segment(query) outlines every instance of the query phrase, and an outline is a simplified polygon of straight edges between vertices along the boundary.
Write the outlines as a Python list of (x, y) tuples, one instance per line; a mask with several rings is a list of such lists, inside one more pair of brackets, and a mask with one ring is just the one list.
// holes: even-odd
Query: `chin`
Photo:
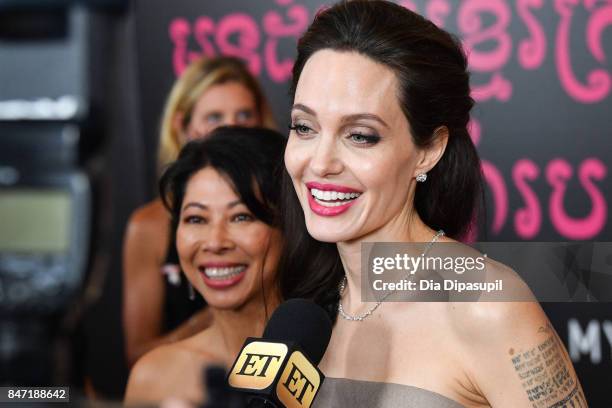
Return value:
[(212, 289), (204, 286), (203, 290), (199, 291), (209, 307), (221, 310), (233, 310), (241, 307), (245, 302), (248, 297), (245, 293), (244, 289), (235, 287), (222, 290)]
[(244, 299), (240, 299), (232, 297), (222, 298), (215, 296), (211, 296), (209, 297), (205, 297), (206, 303), (211, 307), (220, 310), (228, 311), (240, 309), (245, 303)]
[(316, 240), (321, 242), (334, 243), (342, 242), (351, 240), (354, 235), (350, 232), (347, 232), (347, 228), (334, 223), (321, 222), (310, 220), (306, 220), (306, 227), (309, 234)]

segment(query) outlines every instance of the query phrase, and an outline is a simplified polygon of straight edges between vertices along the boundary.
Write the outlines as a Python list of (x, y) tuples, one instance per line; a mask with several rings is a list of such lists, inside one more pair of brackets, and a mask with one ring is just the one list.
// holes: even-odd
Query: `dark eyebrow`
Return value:
[[(193, 207), (203, 210), (208, 210), (208, 206), (205, 205), (200, 203), (195, 202), (191, 202), (182, 207), (184, 211), (188, 208)], [(243, 204), (242, 200), (236, 200), (229, 203), (228, 202), (227, 208), (232, 208), (240, 204)]]
[[(372, 120), (378, 122), (387, 128), (389, 128), (389, 126), (383, 119), (378, 116), (374, 114), (366, 113), (359, 113), (357, 114), (353, 114), (344, 116), (341, 121), (344, 123), (354, 121), (361, 119), (365, 119)], [(292, 110), (300, 110), (315, 117), (317, 116), (315, 111), (308, 107), (302, 104), (293, 104)]]
[(199, 203), (193, 202), (191, 202), (183, 206), (183, 210), (185, 210), (191, 207), (194, 207), (203, 210), (207, 210), (208, 208), (207, 206)]
[(299, 104), (293, 104), (292, 110), (296, 110), (294, 109), (300, 110), (315, 117), (317, 116), (315, 111), (308, 107), (302, 104), (297, 103)]
[(383, 119), (378, 116), (374, 114), (366, 113), (361, 113), (357, 114), (353, 114), (345, 116), (341, 119), (343, 123), (354, 121), (356, 121), (360, 119), (365, 119), (372, 120), (378, 122), (387, 128), (389, 128), (389, 126)]
[(243, 204), (244, 204), (243, 201), (239, 199), (229, 203), (227, 206), (228, 208), (232, 208), (238, 205)]

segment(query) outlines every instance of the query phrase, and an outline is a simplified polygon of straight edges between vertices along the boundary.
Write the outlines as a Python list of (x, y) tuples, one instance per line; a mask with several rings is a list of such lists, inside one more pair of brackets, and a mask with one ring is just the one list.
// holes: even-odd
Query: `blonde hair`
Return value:
[(175, 121), (178, 113), (183, 115), (181, 123), (183, 127), (189, 123), (195, 105), (204, 92), (214, 85), (235, 81), (245, 86), (254, 96), (258, 116), (262, 126), (272, 129), (277, 129), (269, 104), (263, 93), (259, 84), (239, 59), (232, 57), (217, 57), (215, 58), (202, 58), (195, 61), (190, 64), (175, 83), (166, 102), (162, 118), (160, 138), (158, 153), (158, 162), (160, 169), (176, 159), (181, 148), (183, 142)]

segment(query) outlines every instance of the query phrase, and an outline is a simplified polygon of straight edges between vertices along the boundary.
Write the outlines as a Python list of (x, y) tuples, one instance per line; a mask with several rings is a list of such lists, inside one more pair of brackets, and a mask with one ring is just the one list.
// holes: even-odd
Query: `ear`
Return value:
[(177, 111), (174, 116), (172, 121), (172, 125), (174, 132), (178, 137), (177, 141), (181, 146), (187, 143), (189, 139), (187, 130), (184, 125), (185, 113), (180, 111)]
[(173, 130), (179, 134), (183, 133), (185, 130), (183, 124), (183, 123), (185, 116), (184, 112), (178, 111), (176, 111), (172, 120), (172, 124)]
[(441, 126), (435, 129), (433, 138), (429, 145), (421, 149), (419, 153), (419, 162), (415, 169), (414, 177), (422, 173), (427, 173), (436, 165), (443, 155), (447, 145), (449, 134), (448, 128), (445, 126)]

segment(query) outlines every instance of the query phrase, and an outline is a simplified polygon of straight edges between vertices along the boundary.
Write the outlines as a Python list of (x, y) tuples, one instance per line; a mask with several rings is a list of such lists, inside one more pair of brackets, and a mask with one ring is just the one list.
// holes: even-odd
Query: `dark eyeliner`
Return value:
[(294, 131), (299, 136), (305, 137), (313, 130), (309, 126), (296, 123), (297, 124), (293, 124), (289, 125), (289, 130)]
[(356, 133), (353, 133), (349, 135), (352, 140), (356, 136), (361, 138), (366, 141), (364, 142), (354, 142), (357, 144), (371, 145), (376, 144), (381, 140), (380, 136), (374, 134), (372, 135)]

